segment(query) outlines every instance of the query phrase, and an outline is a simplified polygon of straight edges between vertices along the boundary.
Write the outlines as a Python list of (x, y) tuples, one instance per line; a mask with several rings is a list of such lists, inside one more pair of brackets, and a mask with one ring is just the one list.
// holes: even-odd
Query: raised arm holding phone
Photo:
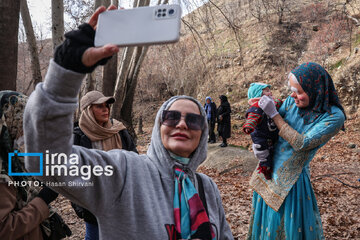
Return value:
[[(105, 63), (107, 58), (120, 50), (116, 45), (109, 44), (98, 48), (94, 47), (93, 38), (99, 14), (107, 10), (101, 6), (90, 19), (89, 24), (81, 25), (78, 30), (66, 34), (66, 41), (56, 49), (54, 60), (51, 61), (44, 83), (37, 85), (27, 104), (25, 112), (25, 140), (27, 152), (41, 152), (50, 154), (63, 153), (70, 157), (76, 155), (79, 159), (78, 166), (101, 167), (105, 169), (112, 166), (111, 174), (91, 177), (94, 185), (90, 187), (75, 187), (65, 186), (52, 188), (75, 203), (91, 211), (98, 219), (100, 239), (233, 239), (223, 208), (219, 191), (215, 183), (207, 175), (195, 173), (197, 168), (206, 158), (208, 131), (204, 109), (198, 101), (188, 96), (176, 96), (169, 99), (162, 105), (157, 114), (148, 151), (143, 155), (123, 150), (104, 151), (95, 149), (89, 149), (72, 145), (73, 113), (77, 106), (77, 97), (85, 73), (93, 71), (96, 66)], [(81, 183), (86, 181), (80, 176), (39, 176), (44, 181), (68, 182), (69, 181)], [(28, 170), (35, 172), (39, 167), (37, 162), (27, 157), (26, 162)], [(112, 6), (109, 10), (116, 8)]]

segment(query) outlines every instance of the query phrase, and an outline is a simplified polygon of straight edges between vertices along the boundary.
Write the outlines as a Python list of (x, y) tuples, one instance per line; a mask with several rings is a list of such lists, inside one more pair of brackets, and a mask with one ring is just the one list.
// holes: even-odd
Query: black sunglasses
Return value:
[[(203, 116), (198, 114), (191, 113), (187, 113), (185, 117), (185, 124), (186, 122), (188, 128), (194, 130), (202, 130), (204, 126), (205, 121)], [(181, 112), (172, 110), (164, 110), (162, 114), (162, 119), (161, 124), (172, 127), (174, 127), (180, 122), (181, 118)]]

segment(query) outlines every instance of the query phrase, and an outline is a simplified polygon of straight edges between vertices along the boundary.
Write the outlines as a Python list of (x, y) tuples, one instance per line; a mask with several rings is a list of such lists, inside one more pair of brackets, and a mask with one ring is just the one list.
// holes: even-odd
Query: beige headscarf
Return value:
[(92, 106), (88, 106), (82, 111), (79, 122), (79, 127), (92, 142), (101, 141), (104, 152), (113, 149), (122, 149), (122, 144), (120, 136), (118, 132), (126, 128), (120, 121), (113, 119), (113, 123), (109, 120), (104, 127), (100, 126), (96, 121), (92, 111), (90, 108)]

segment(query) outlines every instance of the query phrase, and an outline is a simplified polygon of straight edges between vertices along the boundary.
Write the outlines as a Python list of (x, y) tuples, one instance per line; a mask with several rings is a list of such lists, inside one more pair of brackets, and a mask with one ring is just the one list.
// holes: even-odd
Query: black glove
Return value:
[(47, 187), (43, 187), (41, 191), (39, 192), (38, 197), (39, 197), (44, 200), (44, 201), (46, 204), (50, 204), (53, 201), (58, 197), (58, 193), (54, 191)]
[(44, 240), (59, 240), (68, 237), (72, 235), (72, 232), (68, 226), (64, 221), (60, 215), (55, 212), (47, 219), (41, 224), (42, 228), (42, 235)]
[(65, 34), (65, 41), (61, 45), (57, 46), (55, 52), (54, 57), (54, 61), (61, 66), (67, 69), (80, 73), (90, 73), (99, 65), (105, 65), (106, 63), (111, 57), (106, 58), (99, 61), (94, 65), (90, 67), (86, 67), (82, 62), (82, 56), (87, 49), (94, 46), (95, 31), (89, 24), (86, 23), (79, 25), (78, 30), (74, 30), (69, 32)]

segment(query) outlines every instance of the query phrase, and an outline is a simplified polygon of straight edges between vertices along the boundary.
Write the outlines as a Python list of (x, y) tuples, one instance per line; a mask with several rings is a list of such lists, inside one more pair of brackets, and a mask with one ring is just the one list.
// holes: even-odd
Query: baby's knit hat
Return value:
[(267, 87), (271, 88), (271, 85), (262, 83), (251, 83), (251, 84), (248, 90), (248, 99), (257, 98), (262, 96), (262, 93), (263, 89), (267, 88)]

